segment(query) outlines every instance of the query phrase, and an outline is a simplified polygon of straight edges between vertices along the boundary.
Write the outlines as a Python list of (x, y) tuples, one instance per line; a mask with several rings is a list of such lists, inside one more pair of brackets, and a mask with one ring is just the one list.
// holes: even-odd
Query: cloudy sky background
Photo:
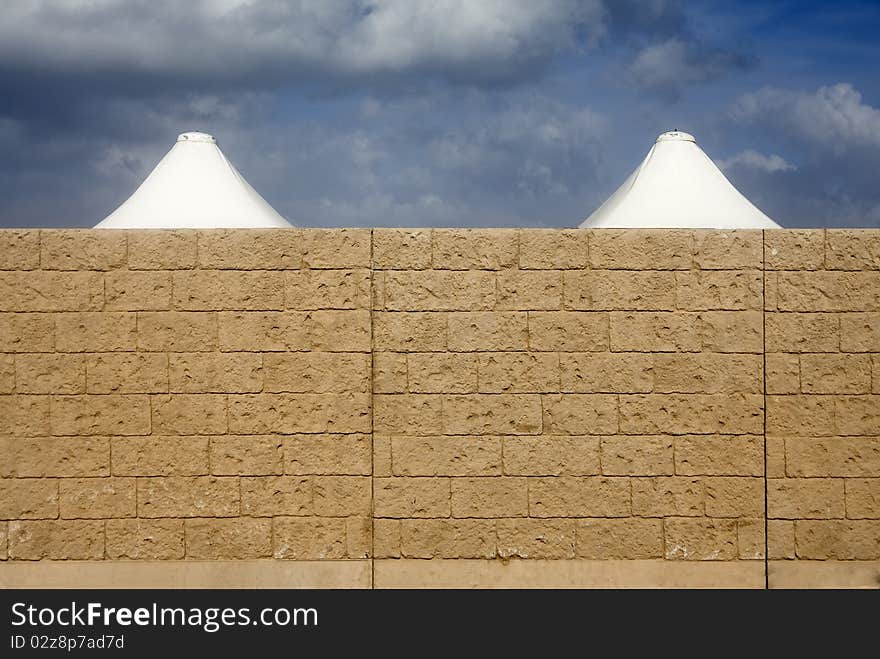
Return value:
[(603, 201), (641, 161), (657, 134), (674, 127), (691, 132), (739, 189), (784, 226), (880, 226), (880, 4), (876, 0), (825, 2), (618, 0), (2, 0), (0, 20), (0, 226), (92, 226), (127, 198), (184, 130), (215, 133), (224, 151), (262, 195), (293, 223), (312, 226), (574, 226)]

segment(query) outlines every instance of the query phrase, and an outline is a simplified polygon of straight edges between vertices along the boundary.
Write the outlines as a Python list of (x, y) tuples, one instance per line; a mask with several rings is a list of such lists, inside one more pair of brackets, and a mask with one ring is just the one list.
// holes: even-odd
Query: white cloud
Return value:
[(283, 1), (213, 0), (5, 0), (0, 25), (0, 59), (17, 68), (29, 67), (62, 71), (205, 75), (222, 79), (252, 75), (293, 76), (311, 74), (354, 75), (453, 70), (456, 75), (498, 77), (517, 73), (524, 62), (541, 61), (560, 51), (596, 41), (605, 32), (605, 13), (601, 0), (294, 0)]
[(415, 2), (411, 0), (385, 0), (369, 4), (369, 13), (351, 26), (350, 38), (342, 40), (340, 58), (341, 66), (358, 71), (391, 70), (414, 67), (429, 63), (452, 63), (490, 61), (538, 57), (577, 45), (575, 30), (579, 26), (587, 26), (589, 39), (594, 40), (604, 31), (602, 5), (597, 1), (578, 2), (573, 0), (439, 0), (432, 2)]
[(796, 170), (796, 167), (777, 154), (766, 155), (750, 149), (747, 149), (727, 159), (717, 161), (717, 165), (724, 170), (732, 169), (737, 167), (769, 173), (792, 171)]
[(809, 91), (798, 91), (775, 87), (768, 87), (739, 98), (730, 111), (731, 118), (749, 127), (750, 142), (754, 144), (761, 140), (781, 148), (798, 160), (797, 176), (771, 177), (757, 169), (737, 168), (730, 171), (756, 201), (769, 200), (766, 210), (788, 226), (877, 226), (878, 193), (876, 174), (880, 164), (880, 110), (865, 101), (855, 87), (847, 83), (839, 83)]
[(635, 83), (645, 87), (676, 94), (689, 85), (715, 79), (731, 68), (744, 66), (746, 62), (742, 57), (728, 52), (708, 49), (691, 42), (686, 42), (678, 38), (673, 38), (648, 47), (640, 51), (630, 67), (630, 77)]
[(767, 88), (741, 97), (733, 108), (732, 116), (739, 121), (766, 124), (783, 133), (826, 151), (839, 155), (855, 147), (875, 147), (880, 145), (880, 109), (864, 103), (860, 92), (848, 83), (839, 83), (834, 85), (821, 87), (814, 93), (797, 92), (776, 88)]

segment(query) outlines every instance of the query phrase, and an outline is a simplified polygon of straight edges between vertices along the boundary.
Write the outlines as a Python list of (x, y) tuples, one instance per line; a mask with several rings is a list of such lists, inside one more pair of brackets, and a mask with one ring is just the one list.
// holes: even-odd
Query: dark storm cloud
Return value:
[(123, 83), (125, 77), (155, 82), (164, 79), (211, 85), (221, 81), (244, 86), (271, 85), (279, 81), (333, 77), (352, 80), (382, 76), (436, 74), (456, 80), (481, 82), (521, 78), (560, 51), (596, 42), (605, 32), (605, 9), (598, 0), (441, 0), (427, 4), (405, 0), (340, 0), (272, 2), (249, 2), (242, 0), (201, 0), (183, 3), (172, 0), (121, 0), (13, 2), (0, 26), (0, 66), (10, 72), (82, 76), (106, 76)]
[[(813, 71), (815, 61), (787, 41), (785, 57), (741, 46), (773, 16), (757, 2), (739, 0), (736, 8), (710, 0), (699, 5), (668, 0), (262, 0), (8, 0), (0, 21), (0, 225), (92, 225), (128, 196), (183, 130), (200, 129), (217, 134), (225, 151), (266, 199), (297, 223), (324, 225), (573, 225), (608, 195), (639, 161), (658, 132), (675, 126), (692, 128), (737, 185), (788, 224), (880, 222), (880, 201), (867, 171), (876, 168), (876, 105), (865, 76), (855, 80), (823, 59), (825, 75), (808, 73), (791, 85), (787, 71), (767, 69), (767, 64), (798, 56), (790, 71)], [(834, 84), (851, 78), (849, 88)]]
[[(666, 85), (663, 67), (677, 67), (690, 81), (715, 75), (735, 58), (695, 44), (679, 2), (622, 0), (438, 0), (428, 3), (405, 0), (300, 0), (253, 2), (246, 0), (199, 0), (183, 3), (172, 0), (11, 0), (0, 23), (0, 91), (6, 98), (4, 113), (55, 121), (67, 111), (76, 119), (77, 99), (116, 97), (147, 98), (190, 92), (225, 94), (243, 90), (271, 90), (295, 84), (322, 93), (371, 89), (401, 93), (432, 80), (479, 87), (510, 86), (539, 79), (560, 54), (593, 52), (599, 45), (628, 44), (637, 82)], [(68, 103), (49, 103), (49, 96), (62, 96)]]
[(612, 38), (630, 38), (647, 39), (677, 35), (688, 30), (688, 22), (684, 9), (684, 3), (679, 0), (616, 0), (605, 4)]
[[(606, 32), (607, 11), (598, 0), (442, 0), (438, 2), (339, 0), (320, 2), (244, 2), (236, 0), (201, 0), (193, 3), (95, 0), (88, 2), (58, 1), (15, 2), (0, 25), (0, 116), (6, 123), (7, 174), (0, 183), (0, 192), (9, 192), (3, 215), (37, 222), (49, 205), (36, 191), (36, 181), (63, 174), (44, 162), (50, 150), (62, 161), (79, 164), (65, 173), (65, 188), (76, 199), (67, 199), (63, 216), (45, 220), (81, 222), (105, 214), (137, 184), (181, 130), (202, 127), (218, 134), (226, 148), (243, 160), (272, 201), (303, 221), (364, 223), (373, 218), (427, 217), (449, 224), (457, 214), (468, 214), (462, 194), (475, 202), (480, 197), (473, 176), (456, 184), (457, 171), (437, 155), (449, 141), (466, 139), (486, 117), (455, 122), (462, 104), (435, 90), (438, 85), (501, 90), (536, 80), (559, 53), (592, 50)], [(542, 187), (559, 186), (547, 176), (562, 169), (543, 162), (552, 156), (526, 153), (528, 135), (480, 137), (483, 169), (478, 176), (484, 194), (491, 194), (499, 179), (513, 172), (519, 186), (533, 195)], [(382, 107), (401, 126), (411, 121), (411, 113), (436, 112), (438, 102), (447, 110), (434, 135), (426, 135), (417, 120), (403, 135), (357, 115), (333, 126), (312, 117), (342, 96), (359, 105), (367, 94), (378, 99), (416, 99)], [(327, 173), (303, 190), (284, 181), (301, 171)], [(375, 145), (386, 155), (377, 160), (365, 159), (365, 145)], [(559, 107), (549, 117), (535, 117), (536, 125), (559, 119)], [(278, 108), (293, 102), (298, 106), (293, 118)], [(428, 107), (417, 100), (434, 99)], [(429, 162), (417, 164), (427, 152)]]
[[(156, 139), (154, 116), (163, 107), (166, 115), (180, 117), (180, 105), (198, 106), (203, 97), (220, 99), (224, 105), (237, 105), (243, 93), (294, 90), (314, 98), (368, 92), (384, 95), (411, 95), (439, 82), (476, 87), (507, 87), (536, 79), (559, 53), (594, 46), (606, 30), (606, 12), (599, 0), (442, 0), (435, 2), (345, 0), (252, 2), (243, 0), (201, 0), (183, 3), (173, 0), (13, 0), (4, 6), (0, 32), (0, 117), (18, 122), (18, 128), (33, 139), (71, 133), (98, 140), (116, 135), (129, 142)], [(213, 119), (195, 112), (192, 120)]]
[(678, 100), (684, 90), (696, 84), (718, 79), (730, 73), (748, 69), (756, 65), (756, 56), (730, 46), (725, 47), (715, 44), (697, 32), (686, 14), (684, 3), (674, 0), (655, 0), (651, 2), (624, 0), (608, 3), (609, 41), (625, 44), (624, 59), (626, 63), (622, 72), (627, 83), (656, 94), (668, 101)]
[(715, 80), (733, 71), (746, 69), (754, 65), (754, 59), (737, 52), (711, 47), (696, 41), (684, 41), (679, 38), (672, 38), (646, 47), (637, 54), (628, 71), (630, 80), (636, 85), (659, 93), (676, 101), (685, 89), (699, 83)]

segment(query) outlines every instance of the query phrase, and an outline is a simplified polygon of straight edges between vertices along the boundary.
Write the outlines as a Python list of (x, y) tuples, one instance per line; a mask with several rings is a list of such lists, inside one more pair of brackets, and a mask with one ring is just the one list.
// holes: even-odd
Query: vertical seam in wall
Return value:
[(768, 459), (767, 452), (767, 388), (766, 365), (766, 317), (767, 313), (766, 288), (766, 277), (767, 273), (766, 258), (766, 231), (762, 229), (762, 337), (762, 391), (763, 403), (762, 407), (763, 443), (764, 454), (763, 467), (764, 493), (764, 547), (765, 551), (764, 564), (765, 589), (769, 589), (769, 524), (767, 464)]
[(374, 339), (374, 294), (374, 277), (375, 273), (374, 254), (374, 229), (370, 228), (369, 293), (370, 341), (370, 373), (368, 394), (369, 398), (370, 420), (370, 474), (371, 496), (370, 529), (370, 553), (369, 557), (370, 569), (370, 589), (375, 589), (375, 462), (374, 397), (375, 344)]

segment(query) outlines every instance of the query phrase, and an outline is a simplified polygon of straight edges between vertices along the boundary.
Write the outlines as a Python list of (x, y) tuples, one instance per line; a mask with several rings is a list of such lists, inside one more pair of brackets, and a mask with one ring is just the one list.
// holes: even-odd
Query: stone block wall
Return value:
[(556, 231), (375, 231), (374, 497), (376, 558), (758, 560), (764, 556), (764, 532), (761, 232), (730, 234)]
[[(769, 576), (771, 585), (794, 585), (814, 572), (830, 583), (847, 583), (847, 566), (880, 559), (880, 231), (767, 231), (766, 236), (766, 287), (767, 467)], [(870, 563), (859, 580), (880, 584), (880, 573)]]
[(290, 230), (268, 231), (162, 231), (0, 230), (0, 581), (6, 585), (168, 584), (175, 585), (492, 586), (771, 586), (876, 584), (880, 563), (880, 231)]
[(365, 559), (371, 552), (371, 424), (370, 231), (267, 232), (0, 231), (0, 392), (0, 511), (3, 558), (11, 561), (86, 560)]

